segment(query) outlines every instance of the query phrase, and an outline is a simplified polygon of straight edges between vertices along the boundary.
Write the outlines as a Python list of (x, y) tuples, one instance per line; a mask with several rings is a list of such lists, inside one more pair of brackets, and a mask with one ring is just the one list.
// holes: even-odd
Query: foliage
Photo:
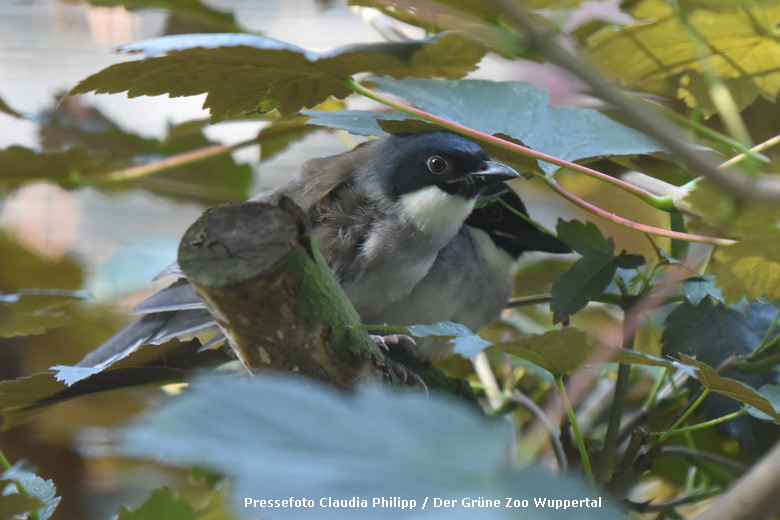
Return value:
[[(623, 3), (610, 24), (576, 1), (528, 1), (535, 11), (518, 11), (508, 3), (453, 0), (352, 0), (431, 33), (424, 39), (347, 46), (319, 53), (245, 32), (231, 14), (217, 12), (199, 2), (92, 0), (92, 4), (163, 8), (224, 34), (185, 34), (123, 45), (121, 51), (141, 58), (116, 64), (79, 82), (64, 101), (41, 118), (42, 149), (10, 147), (0, 151), (0, 190), (5, 194), (42, 180), (73, 190), (144, 190), (175, 200), (211, 204), (248, 197), (252, 170), (229, 153), (240, 148), (260, 147), (263, 161), (317, 131), (367, 136), (445, 128), (478, 140), (493, 157), (512, 164), (574, 205), (600, 218), (586, 221), (583, 213), (557, 222), (557, 235), (577, 253), (570, 261), (540, 259), (517, 272), (515, 298), (501, 320), (480, 333), (450, 322), (388, 330), (448, 340), (476, 366), (449, 359), (438, 364), (450, 374), (466, 377), (484, 400), (491, 420), (444, 396), (363, 388), (350, 395), (292, 377), (264, 374), (251, 378), (207, 376), (189, 381), (194, 367), (223, 362), (215, 352), (197, 353), (188, 342), (145, 347), (107, 367), (88, 369), (66, 366), (70, 359), (42, 356), (52, 372), (21, 371), (0, 383), (0, 408), (6, 429), (29, 420), (33, 411), (87, 393), (191, 381), (184, 395), (171, 398), (139, 424), (125, 429), (113, 447), (128, 458), (152, 459), (172, 466), (203, 467), (216, 473), (201, 501), (166, 488), (153, 492), (143, 505), (119, 511), (119, 519), (255, 517), (259, 511), (243, 506), (244, 497), (406, 498), (503, 497), (563, 499), (605, 495), (599, 518), (624, 517), (606, 498), (607, 491), (626, 499), (624, 506), (639, 512), (648, 510), (641, 484), (663, 479), (675, 499), (650, 506), (670, 517), (683, 517), (679, 505), (713, 497), (741, 476), (732, 467), (752, 463), (780, 438), (778, 367), (780, 353), (780, 198), (754, 190), (754, 199), (726, 190), (716, 171), (690, 169), (688, 161), (698, 152), (732, 163), (732, 171), (753, 183), (778, 181), (771, 171), (780, 158), (774, 148), (780, 86), (779, 7), (768, 1), (635, 0)], [(0, 263), (0, 337), (56, 345), (77, 321), (95, 325), (78, 339), (83, 353), (108, 319), (94, 316), (81, 299), (82, 272), (75, 260), (40, 258), (11, 237), (0, 235), (5, 262)], [(655, 109), (673, 130), (687, 129), (691, 150), (671, 154), (653, 125), (627, 125), (619, 109), (553, 106), (545, 91), (528, 83), (465, 78), (490, 51), (516, 67), (533, 61), (562, 63), (605, 99), (613, 91), (587, 74), (596, 70), (634, 92), (629, 102), (645, 108), (644, 95), (662, 102)], [(128, 133), (75, 94), (93, 92), (136, 96), (205, 94), (211, 119), (172, 126), (163, 141)], [(24, 478), (3, 474), (4, 490), (18, 482), (30, 491), (0, 495), (0, 517), (37, 509), (43, 519), (57, 506), (53, 485), (31, 474)], [(229, 146), (216, 144), (203, 134), (207, 126), (249, 118), (266, 124), (255, 138)], [(538, 42), (533, 33), (578, 16), (590, 16), (586, 24), (561, 23), (555, 30), (589, 67), (573, 67)], [(575, 518), (537, 506), (515, 511), (505, 507), (480, 510), (487, 517)], [(621, 180), (627, 164), (642, 170), (646, 179), (670, 182), (662, 193)], [(520, 438), (528, 461), (558, 466), (557, 474), (516, 467), (511, 448)], [(415, 511), (421, 517), (459, 518), (473, 512), (461, 507)], [(687, 450), (687, 463), (664, 469), (664, 447)], [(363, 517), (363, 510), (330, 508), (318, 515)], [(371, 110), (354, 110), (351, 100), (363, 96), (381, 105)], [(15, 117), (27, 117), (1, 102), (0, 111)], [(589, 509), (579, 509), (576, 518), (594, 516)], [(392, 507), (377, 512), (396, 518)]]

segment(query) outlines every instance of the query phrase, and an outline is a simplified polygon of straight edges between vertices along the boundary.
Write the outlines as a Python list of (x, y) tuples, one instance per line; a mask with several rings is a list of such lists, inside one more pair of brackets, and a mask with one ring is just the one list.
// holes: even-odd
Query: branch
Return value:
[(732, 520), (736, 518), (749, 518), (753, 520), (761, 520), (775, 517), (777, 513), (777, 498), (780, 493), (780, 442), (779, 442), (743, 476), (706, 511), (693, 519), (696, 520)]
[(388, 371), (381, 368), (383, 357), (366, 332), (354, 329), (360, 325), (359, 318), (319, 253), (307, 229), (303, 212), (288, 199), (282, 198), (277, 206), (253, 202), (223, 205), (208, 211), (190, 227), (180, 242), (178, 258), (179, 264), (198, 295), (205, 303), (242, 363), (248, 367), (271, 367), (277, 370), (297, 372), (342, 388), (349, 388), (358, 382), (388, 380)]

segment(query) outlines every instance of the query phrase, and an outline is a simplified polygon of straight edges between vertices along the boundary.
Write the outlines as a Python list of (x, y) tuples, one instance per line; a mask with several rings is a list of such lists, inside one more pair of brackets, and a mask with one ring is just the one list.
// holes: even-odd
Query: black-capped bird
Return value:
[[(491, 161), (481, 147), (469, 140), (449, 132), (392, 135), (365, 142), (346, 153), (307, 161), (297, 178), (273, 190), (254, 197), (254, 201), (275, 202), (282, 194), (292, 199), (308, 216), (314, 238), (322, 254), (361, 317), (381, 316), (388, 306), (404, 304), (418, 283), (426, 277), (439, 253), (459, 232), (464, 221), (470, 215), (479, 192), (487, 185), (517, 177), (517, 173), (507, 166)], [(79, 361), (79, 366), (107, 366), (146, 343), (160, 344), (174, 337), (185, 337), (215, 326), (213, 320), (185, 280), (181, 278), (143, 303), (134, 311), (143, 315)], [(180, 274), (175, 266), (162, 274)]]

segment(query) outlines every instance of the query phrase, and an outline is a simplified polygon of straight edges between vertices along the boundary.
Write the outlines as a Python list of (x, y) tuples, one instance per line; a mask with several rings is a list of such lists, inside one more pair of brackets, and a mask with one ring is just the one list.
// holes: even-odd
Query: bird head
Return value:
[(427, 188), (435, 188), (447, 194), (473, 200), (485, 185), (518, 177), (518, 173), (508, 166), (492, 161), (479, 145), (454, 133), (438, 131), (416, 134), (400, 134), (388, 137), (385, 146), (383, 178), (388, 192), (396, 197)]
[(525, 251), (538, 251), (563, 254), (572, 252), (570, 248), (558, 238), (539, 229), (527, 219), (521, 216), (528, 217), (528, 213), (523, 202), (517, 194), (502, 182), (487, 185), (482, 191), (481, 196), (490, 196), (500, 193), (499, 199), (473, 210), (466, 220), (465, 224), (485, 231), (497, 247), (504, 250), (515, 258), (519, 258)]
[(383, 190), (387, 196), (398, 204), (401, 217), (416, 224), (421, 230), (441, 237), (453, 235), (469, 214), (481, 189), (488, 184), (517, 177), (517, 172), (507, 166), (491, 161), (482, 148), (475, 143), (456, 134), (441, 131), (416, 134), (399, 134), (382, 138), (380, 152), (381, 162), (375, 164)]

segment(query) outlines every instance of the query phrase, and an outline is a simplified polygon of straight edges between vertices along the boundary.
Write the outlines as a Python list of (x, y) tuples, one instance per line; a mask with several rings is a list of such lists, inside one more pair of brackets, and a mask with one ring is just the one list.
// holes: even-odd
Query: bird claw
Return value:
[(405, 384), (409, 383), (410, 386), (417, 386), (422, 388), (426, 395), (430, 395), (427, 386), (421, 377), (415, 372), (406, 367), (404, 364), (386, 357), (387, 366), (402, 380), (400, 381)]
[(389, 345), (397, 345), (402, 339), (410, 342), (411, 344), (416, 345), (415, 340), (411, 336), (404, 334), (394, 334), (386, 336), (376, 335), (370, 335), (373, 342), (378, 346), (383, 348), (387, 351), (389, 351)]

